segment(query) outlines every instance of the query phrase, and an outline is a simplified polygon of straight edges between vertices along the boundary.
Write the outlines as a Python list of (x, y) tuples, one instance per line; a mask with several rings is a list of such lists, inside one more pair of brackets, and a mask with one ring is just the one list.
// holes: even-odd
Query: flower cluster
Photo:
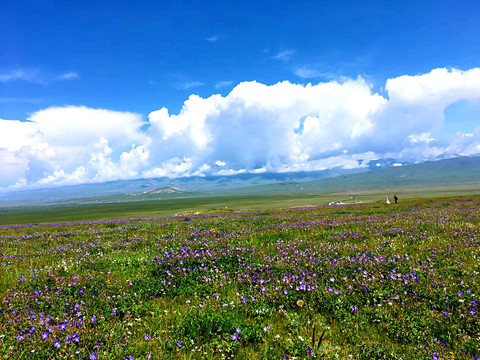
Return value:
[(339, 353), (373, 358), (395, 353), (404, 358), (462, 358), (469, 359), (480, 353), (477, 337), (480, 332), (480, 320), (478, 315), (480, 234), (480, 201), (458, 201), (448, 205), (431, 203), (380, 211), (368, 204), (345, 207), (325, 207), (217, 215), (88, 222), (82, 223), (6, 226), (0, 228), (1, 255), (0, 328), (0, 358), (75, 358), (100, 359), (106, 354), (126, 359), (143, 358), (172, 358), (188, 352), (200, 358), (240, 353), (275, 358), (329, 357)]

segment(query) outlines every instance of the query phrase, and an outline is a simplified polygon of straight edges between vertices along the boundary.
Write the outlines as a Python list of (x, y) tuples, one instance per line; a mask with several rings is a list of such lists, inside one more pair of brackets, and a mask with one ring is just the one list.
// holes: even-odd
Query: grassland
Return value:
[[(33, 359), (279, 359), (471, 359), (480, 356), (480, 319), (478, 314), (480, 235), (480, 195), (429, 198), (400, 196), (400, 204), (387, 206), (383, 200), (353, 205), (261, 210), (250, 212), (209, 215), (191, 215), (143, 220), (131, 219), (33, 225), (9, 225), (0, 227), (0, 358)], [(228, 207), (227, 198), (203, 204), (208, 211)], [(294, 205), (299, 198), (278, 198), (278, 205)], [(252, 198), (239, 198), (238, 203), (250, 208)], [(317, 205), (311, 198), (305, 197), (301, 201)], [(104, 216), (113, 215), (108, 206)]]
[[(312, 205), (316, 206), (341, 201), (383, 202), (386, 195), (397, 194), (402, 199), (471, 195), (480, 194), (480, 156), (474, 157), (462, 157), (399, 167), (394, 167), (371, 171), (307, 181), (297, 181), (305, 178), (306, 174), (263, 174), (256, 175), (240, 174), (241, 178), (226, 177), (169, 179), (145, 179), (73, 186), (50, 189), (40, 189), (9, 194), (0, 194), (0, 224), (26, 224), (65, 221), (79, 221), (124, 218), (140, 218), (162, 216), (172, 216), (178, 213), (209, 213), (271, 209), (277, 209)], [(141, 195), (145, 188), (150, 183), (196, 189), (174, 194), (155, 194)], [(137, 189), (136, 197), (126, 193), (127, 189)], [(270, 183), (273, 177), (280, 177), (276, 183)], [(125, 192), (112, 195), (121, 189)]]
[(360, 190), (342, 184), (336, 188), (328, 187), (319, 189), (314, 183), (252, 187), (244, 189), (207, 194), (195, 194), (191, 197), (185, 196), (174, 199), (170, 198), (166, 199), (124, 202), (86, 203), (82, 201), (56, 204), (23, 206), (0, 208), (0, 225), (15, 224), (34, 224), (56, 222), (102, 220), (124, 218), (142, 218), (164, 216), (173, 216), (180, 213), (189, 214), (197, 213), (204, 214), (275, 209), (287, 209), (293, 207), (316, 206), (326, 205), (332, 202), (374, 202), (383, 203), (386, 195), (392, 196), (396, 193), (403, 201), (416, 198), (427, 198), (447, 196), (468, 196), (480, 194), (480, 186), (476, 184), (466, 184), (450, 186), (402, 186), (388, 187), (384, 185)]

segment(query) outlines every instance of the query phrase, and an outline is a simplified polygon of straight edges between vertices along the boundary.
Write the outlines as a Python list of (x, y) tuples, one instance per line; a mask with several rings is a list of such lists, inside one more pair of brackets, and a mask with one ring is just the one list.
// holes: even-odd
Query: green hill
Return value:
[(474, 157), (461, 157), (431, 162), (386, 168), (373, 171), (357, 173), (298, 183), (285, 183), (243, 188), (241, 193), (286, 193), (290, 192), (301, 193), (347, 193), (374, 192), (386, 190), (427, 190), (457, 188), (480, 188), (480, 156)]
[(304, 184), (307, 187), (314, 187), (327, 190), (367, 190), (393, 188), (424, 187), (430, 187), (468, 185), (480, 185), (480, 157), (459, 157), (456, 158), (397, 167), (393, 167), (365, 173), (361, 173), (318, 180)]

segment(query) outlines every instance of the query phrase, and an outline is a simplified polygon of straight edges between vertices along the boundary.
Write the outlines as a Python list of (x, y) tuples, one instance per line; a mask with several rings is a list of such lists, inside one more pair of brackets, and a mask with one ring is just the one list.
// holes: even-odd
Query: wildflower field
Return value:
[(178, 217), (35, 225), (0, 226), (0, 359), (314, 359), (475, 359), (480, 353), (479, 257), (480, 253), (480, 196), (406, 201), (398, 205), (368, 204)]

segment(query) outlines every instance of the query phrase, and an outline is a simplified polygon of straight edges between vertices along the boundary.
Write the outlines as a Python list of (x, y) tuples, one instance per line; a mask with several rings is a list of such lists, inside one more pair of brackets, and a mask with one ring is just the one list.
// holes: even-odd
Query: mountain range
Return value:
[(322, 171), (289, 173), (240, 174), (229, 176), (190, 177), (173, 179), (163, 178), (124, 180), (16, 191), (0, 192), (0, 207), (22, 206), (39, 204), (96, 203), (124, 202), (216, 196), (292, 193), (299, 192), (305, 193), (312, 192), (319, 193), (369, 191), (394, 188), (399, 189), (425, 187), (480, 186), (480, 155), (447, 159), (415, 164), (398, 163), (391, 159), (387, 159), (372, 161), (362, 168), (348, 170), (339, 168)]

